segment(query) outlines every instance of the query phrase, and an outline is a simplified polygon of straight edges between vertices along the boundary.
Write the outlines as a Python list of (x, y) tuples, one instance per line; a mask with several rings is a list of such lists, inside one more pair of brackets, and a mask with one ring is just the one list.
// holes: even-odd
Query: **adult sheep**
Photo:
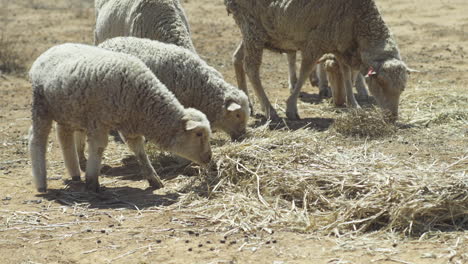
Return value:
[(194, 46), (190, 36), (190, 30), (187, 18), (181, 5), (179, 0), (95, 0), (96, 18), (95, 37), (94, 41), (96, 45), (110, 38), (121, 36), (130, 36), (153, 39), (183, 47), (195, 52)]
[(299, 76), (293, 91), (287, 101), (287, 117), (291, 119), (298, 119), (297, 100), (301, 89), (306, 79), (311, 73), (317, 60), (324, 54), (331, 53), (335, 55), (340, 64), (349, 107), (360, 107), (352, 93), (352, 78), (360, 71), (369, 74), (369, 89), (380, 106), (392, 113), (392, 119), (397, 119), (399, 98), (406, 85), (408, 68), (402, 60), (396, 43), (389, 29), (383, 20), (377, 7), (373, 0), (262, 0), (255, 1), (245, 0), (224, 0), (228, 13), (232, 14), (242, 33), (243, 41), (234, 54), (236, 73), (240, 72), (237, 67), (243, 64), (264, 111), (269, 118), (277, 118), (277, 114), (265, 94), (259, 75), (263, 49), (287, 53), (301, 50), (302, 60)]
[(129, 147), (135, 154), (142, 167), (143, 173), (152, 187), (161, 188), (163, 184), (151, 164), (144, 150), (144, 137), (164, 149), (201, 164), (207, 164), (211, 158), (209, 140), (211, 132), (209, 123), (205, 115), (197, 110), (183, 107), (170, 91), (159, 81), (143, 62), (132, 56), (81, 44), (62, 44), (49, 49), (34, 62), (30, 71), (30, 78), (33, 88), (32, 121), (29, 138), (29, 144), (34, 182), (39, 192), (47, 192), (46, 175), (46, 160), (45, 156), (48, 135), (54, 120), (57, 124), (57, 133), (67, 170), (73, 180), (80, 180), (80, 172), (74, 137), (74, 131), (85, 131), (88, 138), (89, 152), (86, 167), (86, 189), (94, 191), (99, 191), (98, 178), (103, 152), (107, 144), (109, 129), (116, 129), (120, 131)]
[(207, 117), (213, 129), (220, 129), (230, 135), (234, 141), (245, 134), (248, 119), (250, 114), (250, 110), (246, 94), (242, 91), (226, 82), (218, 72), (195, 54), (183, 48), (173, 45), (151, 40), (131, 37), (118, 37), (106, 41), (99, 45), (99, 47), (116, 52), (121, 52), (135, 56), (144, 62), (164, 85), (169, 89), (184, 106), (196, 108), (204, 113)]

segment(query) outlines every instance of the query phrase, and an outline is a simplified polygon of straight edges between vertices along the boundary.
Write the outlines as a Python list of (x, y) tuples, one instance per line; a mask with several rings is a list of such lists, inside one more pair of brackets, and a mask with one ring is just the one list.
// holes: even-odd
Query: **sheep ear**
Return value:
[(232, 102), (227, 106), (227, 110), (230, 111), (235, 111), (241, 109), (241, 106), (238, 104), (234, 102)]
[(192, 130), (196, 128), (200, 125), (200, 123), (192, 120), (188, 120), (186, 123), (185, 128), (186, 131), (188, 131)]
[(413, 69), (412, 69), (408, 67), (406, 67), (407, 71), (408, 74), (415, 73), (420, 73), (420, 71)]

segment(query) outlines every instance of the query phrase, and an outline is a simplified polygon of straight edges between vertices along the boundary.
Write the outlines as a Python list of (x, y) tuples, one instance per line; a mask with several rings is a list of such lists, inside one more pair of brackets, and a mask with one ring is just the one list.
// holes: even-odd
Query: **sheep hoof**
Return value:
[(98, 193), (100, 189), (99, 184), (96, 178), (96, 180), (91, 180), (87, 179), (86, 181), (86, 185), (85, 186), (87, 191), (89, 191), (93, 192)]
[(47, 191), (47, 187), (40, 187), (42, 188), (37, 188), (37, 191), (41, 193), (46, 193)]
[(153, 176), (151, 176), (147, 178), (148, 181), (150, 186), (155, 189), (159, 189), (164, 187), (164, 186), (162, 182), (159, 177)]
[(300, 120), (300, 118), (298, 114), (296, 113), (289, 113), (287, 112), (286, 114), (288, 118), (288, 119), (293, 120)]

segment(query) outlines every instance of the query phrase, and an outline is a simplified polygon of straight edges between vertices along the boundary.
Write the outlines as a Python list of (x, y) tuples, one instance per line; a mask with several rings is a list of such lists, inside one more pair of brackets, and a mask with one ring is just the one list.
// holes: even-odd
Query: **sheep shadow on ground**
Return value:
[[(163, 180), (170, 180), (175, 178), (181, 174), (188, 176), (193, 176), (198, 174), (198, 166), (192, 166), (192, 162), (183, 159), (171, 154), (161, 152), (156, 159), (151, 158), (152, 164), (160, 178)], [(122, 164), (121, 166), (113, 167), (106, 166), (101, 169), (101, 175), (105, 177), (118, 177), (124, 180), (130, 180), (139, 181), (144, 179), (140, 172), (141, 168), (135, 156), (133, 154), (125, 157), (121, 160)]]
[(73, 206), (76, 204), (90, 204), (89, 208), (106, 209), (114, 209), (123, 208), (137, 210), (157, 206), (168, 206), (177, 202), (180, 194), (174, 193), (163, 194), (161, 195), (153, 194), (153, 190), (149, 188), (145, 189), (126, 187), (111, 187), (111, 188), (102, 186), (99, 193), (84, 191), (85, 187), (84, 182), (74, 182), (68, 184), (67, 188), (63, 189), (49, 189), (47, 193), (36, 195), (49, 201), (54, 201), (67, 206)]
[(324, 100), (328, 100), (329, 98), (318, 95), (320, 94), (315, 93), (311, 94), (312, 93), (300, 92), (299, 99), (300, 100), (303, 102), (311, 104), (319, 104), (323, 102)]
[(269, 122), (268, 126), (270, 130), (277, 130), (286, 129), (295, 131), (301, 129), (310, 129), (318, 131), (327, 131), (334, 122), (334, 119), (330, 118), (305, 118), (298, 120), (281, 119), (280, 121), (270, 121), (263, 116), (257, 116), (258, 119), (253, 125), (254, 128), (262, 126)]
[[(298, 99), (305, 103), (314, 104), (319, 104), (323, 102), (324, 101), (330, 101), (331, 103), (331, 97), (324, 97), (317, 94), (316, 93), (312, 94), (304, 92), (301, 92)], [(361, 98), (358, 94), (354, 94), (355, 97), (360, 106), (364, 108), (371, 107), (376, 105), (376, 101), (375, 98), (369, 95), (369, 96), (365, 98)]]

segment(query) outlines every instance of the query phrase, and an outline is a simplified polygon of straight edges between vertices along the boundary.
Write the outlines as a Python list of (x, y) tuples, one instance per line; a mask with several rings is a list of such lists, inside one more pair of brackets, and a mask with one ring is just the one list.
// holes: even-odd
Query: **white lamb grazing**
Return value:
[(242, 33), (243, 40), (234, 54), (236, 74), (242, 73), (239, 65), (243, 65), (266, 114), (270, 118), (277, 118), (277, 114), (271, 105), (263, 89), (259, 75), (259, 69), (261, 64), (263, 49), (268, 49), (279, 52), (288, 53), (300, 51), (302, 55), (302, 61), (299, 76), (292, 93), (288, 99), (286, 114), (289, 119), (298, 119), (297, 100), (302, 86), (313, 70), (317, 60), (324, 54), (331, 53), (335, 55), (340, 65), (346, 92), (347, 105), (353, 107), (359, 107), (352, 90), (354, 76), (360, 71), (369, 73), (369, 89), (380, 106), (392, 113), (392, 119), (396, 119), (398, 115), (398, 107), (400, 94), (405, 88), (409, 69), (402, 60), (394, 38), (381, 16), (374, 0), (332, 0), (328, 1), (318, 0), (224, 0), (228, 13), (232, 14)]
[(195, 48), (191, 39), (188, 21), (179, 0), (95, 0), (96, 17), (95, 40), (95, 45), (101, 43), (107, 39), (120, 36), (130, 36), (153, 39), (183, 47), (195, 52)]
[(233, 140), (237, 139), (245, 134), (248, 119), (250, 114), (250, 110), (247, 96), (244, 92), (226, 82), (218, 72), (195, 54), (186, 49), (173, 45), (151, 40), (131, 37), (118, 37), (106, 41), (98, 47), (117, 52), (121, 52), (135, 56), (143, 61), (152, 71), (157, 77), (176, 97), (184, 106), (195, 108), (205, 113), (213, 129), (221, 129), (231, 136)]
[(204, 114), (192, 108), (184, 108), (170, 91), (159, 81), (145, 64), (135, 57), (125, 54), (108, 51), (96, 47), (79, 44), (64, 44), (53, 47), (40, 56), (34, 63), (30, 71), (30, 78), (33, 90), (32, 121), (29, 138), (29, 144), (33, 177), (38, 192), (47, 192), (46, 175), (46, 155), (47, 140), (53, 121), (57, 122), (57, 133), (63, 154), (65, 165), (73, 180), (80, 180), (80, 172), (74, 136), (74, 131), (85, 131), (88, 138), (88, 160), (86, 166), (86, 189), (94, 191), (99, 191), (98, 177), (103, 153), (108, 141), (108, 133), (110, 129), (117, 129), (123, 136), (129, 147), (135, 154), (142, 167), (142, 172), (152, 187), (161, 188), (163, 184), (151, 164), (144, 150), (145, 137), (156, 144), (161, 148), (201, 164), (207, 164), (211, 158), (211, 151), (209, 143), (211, 132), (209, 122)]

